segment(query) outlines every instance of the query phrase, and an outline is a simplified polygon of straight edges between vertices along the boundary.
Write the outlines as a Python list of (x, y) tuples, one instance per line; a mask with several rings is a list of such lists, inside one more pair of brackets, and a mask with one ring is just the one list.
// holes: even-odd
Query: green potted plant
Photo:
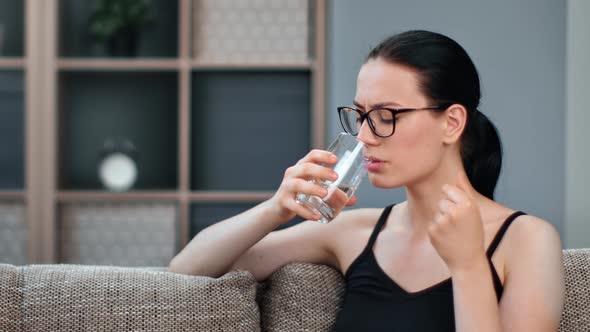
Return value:
[(94, 39), (104, 45), (110, 55), (117, 56), (136, 56), (137, 52), (139, 36), (142, 28), (156, 20), (152, 12), (152, 4), (151, 0), (98, 0), (97, 4), (93, 13), (90, 18), (90, 32)]

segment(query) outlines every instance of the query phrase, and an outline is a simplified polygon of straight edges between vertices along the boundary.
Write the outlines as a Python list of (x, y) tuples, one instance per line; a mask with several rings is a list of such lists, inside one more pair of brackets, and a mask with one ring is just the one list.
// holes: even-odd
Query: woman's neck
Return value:
[[(427, 177), (419, 180), (406, 186), (407, 203), (405, 213), (408, 229), (413, 233), (413, 237), (418, 238), (422, 238), (427, 236), (428, 227), (439, 210), (439, 201), (445, 197), (442, 191), (442, 185), (447, 184), (456, 185), (456, 180), (459, 172), (465, 172), (461, 160), (452, 162), (448, 162)], [(470, 186), (468, 189), (477, 199), (479, 204), (481, 195), (479, 194)]]

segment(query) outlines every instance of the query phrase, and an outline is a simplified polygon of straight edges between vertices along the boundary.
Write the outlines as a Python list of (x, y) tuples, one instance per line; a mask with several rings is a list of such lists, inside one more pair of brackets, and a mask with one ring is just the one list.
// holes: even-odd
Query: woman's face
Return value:
[[(434, 112), (425, 110), (419, 110), (396, 115), (395, 131), (393, 135), (385, 138), (376, 136), (371, 130), (366, 120), (359, 130), (358, 138), (365, 143), (365, 157), (370, 159), (368, 168), (370, 181), (375, 186), (381, 188), (393, 188), (408, 185), (417, 182), (426, 177), (438, 167), (442, 158), (443, 150), (442, 136), (443, 132), (442, 117)], [(419, 108), (433, 106), (423, 94), (419, 91), (416, 73), (406, 67), (389, 63), (379, 58), (370, 60), (361, 67), (358, 77), (356, 94), (354, 101), (356, 108), (364, 112), (377, 108), (384, 107), (397, 109), (406, 108)]]

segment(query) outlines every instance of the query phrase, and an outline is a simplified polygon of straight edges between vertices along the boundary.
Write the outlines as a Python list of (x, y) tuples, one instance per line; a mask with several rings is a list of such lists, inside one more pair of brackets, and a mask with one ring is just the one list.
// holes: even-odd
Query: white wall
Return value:
[(567, 0), (567, 29), (566, 102), (566, 160), (565, 227), (565, 248), (590, 248), (590, 149), (589, 145), (590, 141), (590, 19), (590, 0)]

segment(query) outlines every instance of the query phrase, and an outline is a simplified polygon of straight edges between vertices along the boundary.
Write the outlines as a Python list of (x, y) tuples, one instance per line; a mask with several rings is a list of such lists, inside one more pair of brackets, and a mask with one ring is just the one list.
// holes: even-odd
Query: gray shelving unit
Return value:
[[(15, 130), (0, 134), (16, 143), (11, 151), (0, 150), (0, 159), (10, 160), (11, 176), (0, 178), (0, 205), (20, 200), (28, 223), (27, 234), (28, 262), (133, 265), (155, 262), (162, 265), (204, 227), (245, 210), (271, 197), (281, 180), (284, 170), (313, 148), (322, 148), (325, 140), (325, 0), (260, 0), (246, 5), (238, 0), (225, 1), (199, 0), (153, 1), (156, 21), (141, 32), (136, 57), (110, 56), (106, 48), (92, 40), (88, 28), (88, 20), (97, 1), (59, 0), (27, 1), (25, 6), (14, 5), (14, 1), (0, 0), (0, 9), (9, 7), (22, 12), (14, 17), (26, 17), (26, 35), (32, 37), (29, 43), (21, 42), (21, 49), (28, 49), (28, 57), (0, 58), (0, 76), (16, 81), (29, 77), (21, 93), (11, 92), (12, 97), (0, 98), (0, 103), (25, 104), (31, 113), (28, 118), (16, 111), (0, 114), (0, 119), (15, 124)], [(132, 140), (137, 149), (138, 180), (130, 191), (115, 194), (103, 188), (97, 170), (103, 142), (110, 137), (124, 137)], [(166, 257), (154, 250), (142, 250), (151, 237), (156, 238)], [(163, 213), (162, 224), (146, 217), (146, 212)], [(123, 237), (112, 238), (119, 230), (130, 236)], [(18, 42), (8, 48), (19, 54)], [(101, 247), (102, 257), (91, 251)], [(134, 238), (133, 228), (143, 235)]]

